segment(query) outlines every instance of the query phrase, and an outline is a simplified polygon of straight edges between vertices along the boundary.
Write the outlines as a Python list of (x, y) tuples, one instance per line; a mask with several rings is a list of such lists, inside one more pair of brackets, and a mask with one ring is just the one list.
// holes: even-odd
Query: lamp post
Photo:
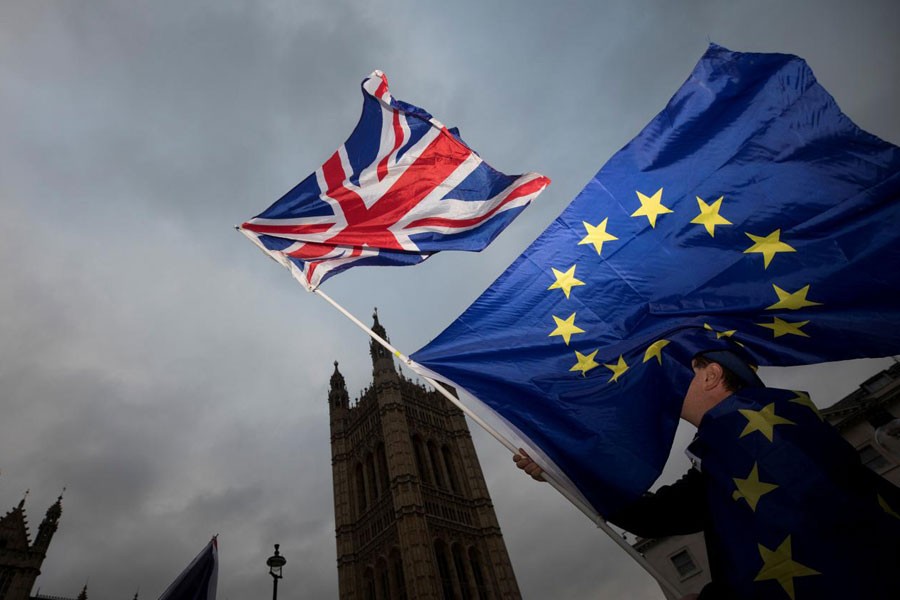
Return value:
[(274, 544), (275, 553), (267, 559), (266, 563), (269, 568), (269, 573), (273, 578), (273, 600), (277, 600), (277, 592), (278, 580), (282, 578), (282, 567), (286, 564), (286, 560), (279, 552), (279, 544)]

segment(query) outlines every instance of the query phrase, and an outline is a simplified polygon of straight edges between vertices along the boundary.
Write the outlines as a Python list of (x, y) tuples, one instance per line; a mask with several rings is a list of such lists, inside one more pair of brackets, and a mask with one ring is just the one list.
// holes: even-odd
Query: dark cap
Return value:
[(698, 355), (709, 361), (717, 363), (726, 368), (740, 378), (746, 387), (766, 387), (754, 370), (747, 361), (734, 352), (729, 350), (714, 350), (712, 351), (702, 352)]

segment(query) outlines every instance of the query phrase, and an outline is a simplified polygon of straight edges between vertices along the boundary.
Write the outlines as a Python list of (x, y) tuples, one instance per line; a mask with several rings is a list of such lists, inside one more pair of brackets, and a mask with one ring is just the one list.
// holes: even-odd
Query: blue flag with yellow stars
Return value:
[(718, 571), (734, 598), (797, 599), (864, 598), (871, 600), (900, 598), (900, 579), (895, 571), (900, 564), (900, 489), (863, 467), (856, 451), (819, 414), (805, 393), (765, 388), (749, 388), (736, 393), (708, 411), (689, 450), (700, 462), (710, 526), (706, 534), (714, 580)]
[(742, 345), (758, 365), (789, 365), (900, 354), (900, 149), (858, 128), (839, 108), (801, 58), (780, 54), (737, 53), (712, 44), (687, 80), (664, 109), (636, 138), (610, 159), (550, 227), (446, 330), (411, 357), (419, 370), (451, 383), (474, 410), (493, 417), (555, 477), (606, 516), (638, 496), (655, 481), (668, 455), (690, 374), (689, 366), (697, 331)]

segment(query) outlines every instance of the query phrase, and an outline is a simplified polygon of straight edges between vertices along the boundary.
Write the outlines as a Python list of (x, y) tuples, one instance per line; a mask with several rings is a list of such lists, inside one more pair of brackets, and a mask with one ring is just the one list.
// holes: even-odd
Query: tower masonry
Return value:
[[(374, 380), (352, 405), (337, 361), (330, 382), (329, 400), (339, 592), (342, 600), (466, 599), (477, 600), (517, 599), (521, 596), (464, 415), (441, 395), (401, 375), (390, 353), (373, 340), (370, 345)], [(373, 331), (388, 339), (375, 313)]]
[(16, 507), (0, 518), (0, 600), (28, 600), (37, 578), (62, 514), (61, 496), (51, 505), (39, 526), (34, 542), (30, 542), (24, 497)]

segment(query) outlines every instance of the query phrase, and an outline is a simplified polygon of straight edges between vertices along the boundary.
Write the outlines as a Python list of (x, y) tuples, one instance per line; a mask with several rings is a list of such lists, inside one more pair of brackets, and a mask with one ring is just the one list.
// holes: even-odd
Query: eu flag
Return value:
[(664, 109), (633, 141), (611, 158), (553, 224), (443, 333), (411, 357), (422, 369), (453, 384), (474, 407), (497, 417), (552, 473), (606, 516), (650, 487), (668, 456), (687, 382), (691, 355), (715, 339), (741, 344), (759, 365), (792, 365), (900, 353), (900, 153), (897, 148), (858, 128), (838, 107), (801, 58), (782, 54), (737, 53), (712, 44), (687, 80)]

